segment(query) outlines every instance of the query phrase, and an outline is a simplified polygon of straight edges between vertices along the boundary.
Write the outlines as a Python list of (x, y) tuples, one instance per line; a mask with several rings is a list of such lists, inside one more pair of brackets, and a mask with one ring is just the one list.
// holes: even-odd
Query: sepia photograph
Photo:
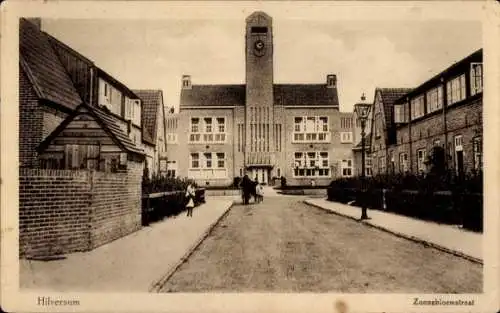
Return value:
[[(498, 310), (498, 217), (498, 203), (489, 198), (496, 190), (496, 131), (498, 92), (498, 55), (493, 53), (500, 26), (487, 12), (488, 2), (418, 3), (290, 2), (110, 2), (62, 3), (9, 4), (2, 8), (2, 56), (16, 54), (2, 72), (2, 115), (2, 122), (14, 126), (2, 128), (2, 194), (10, 199), (2, 202), (2, 275), (6, 270), (13, 277), (2, 281), (2, 290), (18, 295), (5, 309), (21, 311), (149, 310), (171, 312), (198, 311), (340, 312), (483, 312)], [(492, 36), (484, 25), (495, 25)]]

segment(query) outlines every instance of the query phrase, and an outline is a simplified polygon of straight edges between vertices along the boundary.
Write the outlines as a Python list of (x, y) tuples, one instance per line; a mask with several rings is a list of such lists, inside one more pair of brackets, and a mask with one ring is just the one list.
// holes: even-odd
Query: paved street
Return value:
[(267, 197), (262, 204), (249, 206), (235, 205), (228, 214), (218, 225), (211, 234), (167, 282), (161, 292), (273, 291), (278, 292), (346, 292), (457, 293), (477, 293), (482, 291), (482, 265), (413, 242), (324, 211), (302, 203), (304, 197), (284, 196), (278, 197)]

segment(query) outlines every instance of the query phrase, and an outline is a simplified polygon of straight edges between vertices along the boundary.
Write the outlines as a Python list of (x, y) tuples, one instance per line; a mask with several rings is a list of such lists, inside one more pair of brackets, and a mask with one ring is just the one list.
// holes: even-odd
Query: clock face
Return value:
[(257, 50), (261, 50), (264, 48), (264, 44), (263, 41), (259, 40), (255, 42), (255, 49)]
[(254, 44), (254, 54), (257, 56), (263, 56), (265, 52), (265, 45), (263, 41), (259, 39)]

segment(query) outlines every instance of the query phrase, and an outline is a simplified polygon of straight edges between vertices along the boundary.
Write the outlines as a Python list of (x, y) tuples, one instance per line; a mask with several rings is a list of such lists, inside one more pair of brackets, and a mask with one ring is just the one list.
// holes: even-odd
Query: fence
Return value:
[(345, 188), (329, 187), (327, 192), (328, 196), (328, 200), (344, 203), (354, 201), (357, 206), (365, 206), (370, 209), (384, 210), (404, 215), (426, 220), (449, 224), (459, 224), (470, 230), (479, 231), (483, 231), (483, 201), (482, 194), (472, 193), (464, 193), (447, 191), (427, 192), (427, 193), (410, 190), (370, 189), (363, 192), (359, 189), (355, 188)]

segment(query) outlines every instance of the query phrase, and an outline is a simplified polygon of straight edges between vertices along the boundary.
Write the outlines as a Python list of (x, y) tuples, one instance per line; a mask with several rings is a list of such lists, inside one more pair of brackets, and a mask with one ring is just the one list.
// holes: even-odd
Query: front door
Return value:
[(253, 180), (257, 179), (259, 183), (264, 184), (268, 184), (268, 180), (269, 178), (268, 174), (268, 170), (263, 168), (253, 168), (251, 174), (253, 176), (249, 177)]

